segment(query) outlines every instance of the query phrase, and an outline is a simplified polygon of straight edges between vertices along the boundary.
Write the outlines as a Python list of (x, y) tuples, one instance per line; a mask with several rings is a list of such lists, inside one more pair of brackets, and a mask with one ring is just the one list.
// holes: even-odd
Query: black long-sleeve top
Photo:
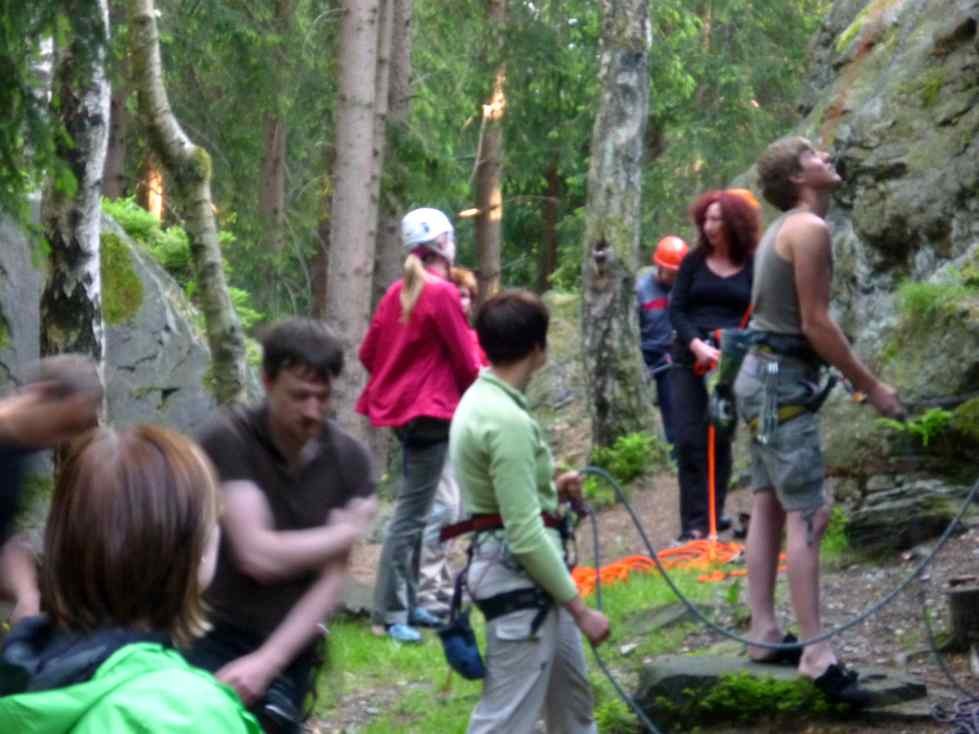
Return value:
[(706, 249), (697, 249), (683, 259), (671, 294), (670, 307), (670, 318), (677, 335), (673, 350), (674, 360), (688, 364), (694, 359), (688, 345), (695, 338), (706, 339), (712, 330), (737, 327), (750, 303), (753, 277), (753, 260), (749, 258), (742, 269), (729, 277), (723, 278), (715, 274), (708, 266), (706, 260)]

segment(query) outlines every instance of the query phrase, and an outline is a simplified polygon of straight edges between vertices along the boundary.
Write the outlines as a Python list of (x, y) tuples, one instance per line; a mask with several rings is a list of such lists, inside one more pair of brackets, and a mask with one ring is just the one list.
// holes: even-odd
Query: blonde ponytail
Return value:
[(409, 254), (405, 261), (403, 269), (403, 286), (400, 295), (400, 301), (402, 309), (401, 321), (406, 324), (410, 321), (411, 315), (424, 288), (428, 274), (420, 258), (414, 254)]

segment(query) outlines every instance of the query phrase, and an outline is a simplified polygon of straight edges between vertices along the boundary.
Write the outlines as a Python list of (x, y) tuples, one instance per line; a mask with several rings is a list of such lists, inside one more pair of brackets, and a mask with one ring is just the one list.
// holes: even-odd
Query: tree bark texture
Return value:
[(40, 302), (40, 348), (43, 356), (71, 352), (89, 355), (101, 366), (104, 356), (104, 325), (101, 300), (100, 245), (101, 216), (100, 201), (103, 168), (108, 138), (110, 90), (105, 71), (106, 45), (108, 41), (108, 9), (106, 1), (76, 0), (65, 8), (70, 27), (67, 47), (56, 49), (53, 90), (57, 105), (53, 108), (71, 139), (59, 140), (57, 154), (73, 174), (76, 185), (73, 192), (58, 182), (49, 182), (42, 196), (42, 220), (44, 232), (50, 246), (50, 271)]
[(370, 210), (367, 215), (367, 221), (376, 222), (374, 250), (375, 254), (374, 271), (372, 278), (372, 308), (377, 302), (388, 284), (379, 282), (379, 271), (380, 267), (377, 256), (377, 246), (382, 238), (381, 227), (381, 182), (387, 154), (390, 80), (392, 67), (394, 0), (379, 0), (377, 59), (375, 78), (375, 94), (373, 140), (374, 151), (371, 172)]
[(264, 226), (266, 245), (279, 252), (284, 246), (284, 234), (286, 187), (285, 164), (286, 150), (286, 133), (287, 129), (285, 119), (277, 113), (269, 113), (265, 115), (263, 156), (261, 167), (261, 179), (259, 183), (259, 213)]
[(126, 108), (126, 99), (128, 95), (128, 89), (125, 84), (118, 84), (113, 90), (110, 103), (110, 123), (107, 150), (103, 172), (102, 187), (102, 195), (107, 198), (119, 198), (125, 196), (126, 192), (125, 164), (127, 155), (128, 115)]
[[(370, 320), (377, 224), (376, 199), (372, 201), (374, 187), (369, 175), (374, 161), (375, 90), (377, 68), (379, 0), (344, 0), (340, 47), (340, 77), (336, 116), (336, 153), (335, 188), (332, 209), (326, 303), (326, 317), (335, 329), (348, 358), (344, 372), (334, 383), (332, 400), (341, 423), (361, 437), (366, 437), (367, 429), (354, 413), (354, 403), (366, 376), (355, 355)], [(370, 211), (376, 212), (373, 220), (368, 218)]]
[(212, 360), (211, 377), (215, 397), (221, 404), (245, 398), (246, 370), (244, 334), (236, 312), (230, 300), (224, 272), (210, 187), (212, 168), (210, 156), (203, 148), (194, 144), (184, 132), (171, 109), (164, 84), (154, 0), (129, 0), (129, 40), (133, 79), (150, 144), (165, 168), (172, 201), (187, 231)]
[[(287, 184), (286, 180), (287, 126), (282, 104), (277, 97), (272, 110), (264, 116), (264, 141), (259, 184), (259, 213), (263, 225), (266, 244), (276, 251), (281, 251), (285, 245), (286, 206)], [(292, 32), (291, 23), (293, 12), (293, 0), (276, 0), (275, 30), (281, 40), (278, 45), (272, 48), (270, 62), (273, 66), (273, 76), (277, 81), (275, 94), (288, 83), (289, 69), (287, 55), (283, 52), (282, 45)]]
[[(475, 174), (475, 204), (478, 211), (474, 231), (478, 265), (477, 277), (479, 286), (478, 305), (484, 303), (500, 289), (501, 276), (502, 222), (503, 207), (501, 178), (504, 152), (503, 123), (506, 107), (505, 87), (506, 77), (506, 66), (502, 62), (495, 70), (491, 94), (484, 104), (482, 110), (482, 125)], [(488, 16), (492, 33), (492, 54), (497, 57), (502, 53), (506, 22), (506, 0), (488, 0)]]
[(557, 229), (558, 225), (561, 193), (562, 186), (558, 166), (558, 161), (556, 157), (549, 166), (546, 173), (547, 191), (543, 206), (543, 221), (544, 229), (541, 242), (538, 263), (538, 290), (542, 293), (547, 291), (550, 287), (550, 278), (557, 266), (558, 254), (558, 238)]
[(587, 190), (583, 271), (582, 351), (589, 394), (593, 445), (608, 446), (621, 435), (647, 428), (648, 403), (645, 399), (633, 283), (639, 258), (642, 159), (648, 104), (648, 50), (651, 34), (646, 0), (609, 0), (603, 21), (600, 61), (600, 100), (593, 130)]
[[(411, 83), (411, 50), (412, 44), (411, 27), (413, 0), (389, 0), (391, 7), (391, 42), (389, 58), (387, 130), (392, 140), (399, 140), (410, 116)], [(405, 208), (403, 182), (395, 182), (393, 188), (382, 192), (379, 204), (380, 209), (375, 262), (374, 287), (374, 298), (375, 304), (390, 285), (400, 277), (402, 261), (400, 229), (400, 220)]]

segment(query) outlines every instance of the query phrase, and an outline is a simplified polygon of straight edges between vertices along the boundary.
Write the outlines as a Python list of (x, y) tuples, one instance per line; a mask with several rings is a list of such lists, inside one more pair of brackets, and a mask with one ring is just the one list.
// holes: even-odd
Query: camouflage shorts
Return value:
[[(785, 511), (813, 512), (825, 503), (823, 491), (824, 469), (818, 419), (815, 413), (805, 412), (800, 415), (779, 425), (772, 440), (766, 445), (753, 438), (751, 444), (751, 485), (754, 491), (768, 491), (773, 488)], [(764, 365), (773, 358), (750, 353), (746, 358), (735, 383), (735, 390), (740, 418), (749, 422), (761, 414), (765, 398)], [(798, 404), (811, 394), (811, 385), (818, 381), (818, 371), (795, 360), (779, 358), (779, 373), (776, 387), (779, 405)]]

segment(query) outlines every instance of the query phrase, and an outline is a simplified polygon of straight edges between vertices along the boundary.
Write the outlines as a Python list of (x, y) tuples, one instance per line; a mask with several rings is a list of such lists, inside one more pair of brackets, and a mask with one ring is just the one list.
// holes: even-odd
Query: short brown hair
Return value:
[(814, 150), (812, 143), (806, 138), (799, 136), (790, 136), (779, 139), (768, 146), (759, 159), (757, 165), (759, 185), (765, 198), (773, 205), (784, 212), (791, 208), (798, 202), (798, 186), (790, 179), (801, 172), (800, 156), (805, 152)]
[(299, 317), (294, 317), (276, 322), (264, 330), (261, 335), (263, 354), (262, 368), (264, 373), (270, 380), (274, 380), (281, 370), (296, 367), (308, 370), (324, 381), (337, 377), (342, 371), (344, 360), (343, 349), (333, 330), (323, 321)]
[(43, 605), (55, 623), (69, 630), (87, 632), (105, 625), (167, 632), (175, 643), (184, 645), (207, 630), (201, 594), (199, 568), (218, 515), (218, 499), (214, 471), (204, 454), (191, 440), (173, 430), (143, 424), (120, 431), (105, 428), (92, 432), (70, 455), (57, 480), (45, 535), (42, 592)]
[(526, 290), (508, 290), (494, 296), (479, 309), (475, 324), (479, 343), (493, 365), (505, 365), (517, 362), (532, 352), (535, 347), (546, 348), (549, 322), (549, 312), (546, 306), (536, 294)]

